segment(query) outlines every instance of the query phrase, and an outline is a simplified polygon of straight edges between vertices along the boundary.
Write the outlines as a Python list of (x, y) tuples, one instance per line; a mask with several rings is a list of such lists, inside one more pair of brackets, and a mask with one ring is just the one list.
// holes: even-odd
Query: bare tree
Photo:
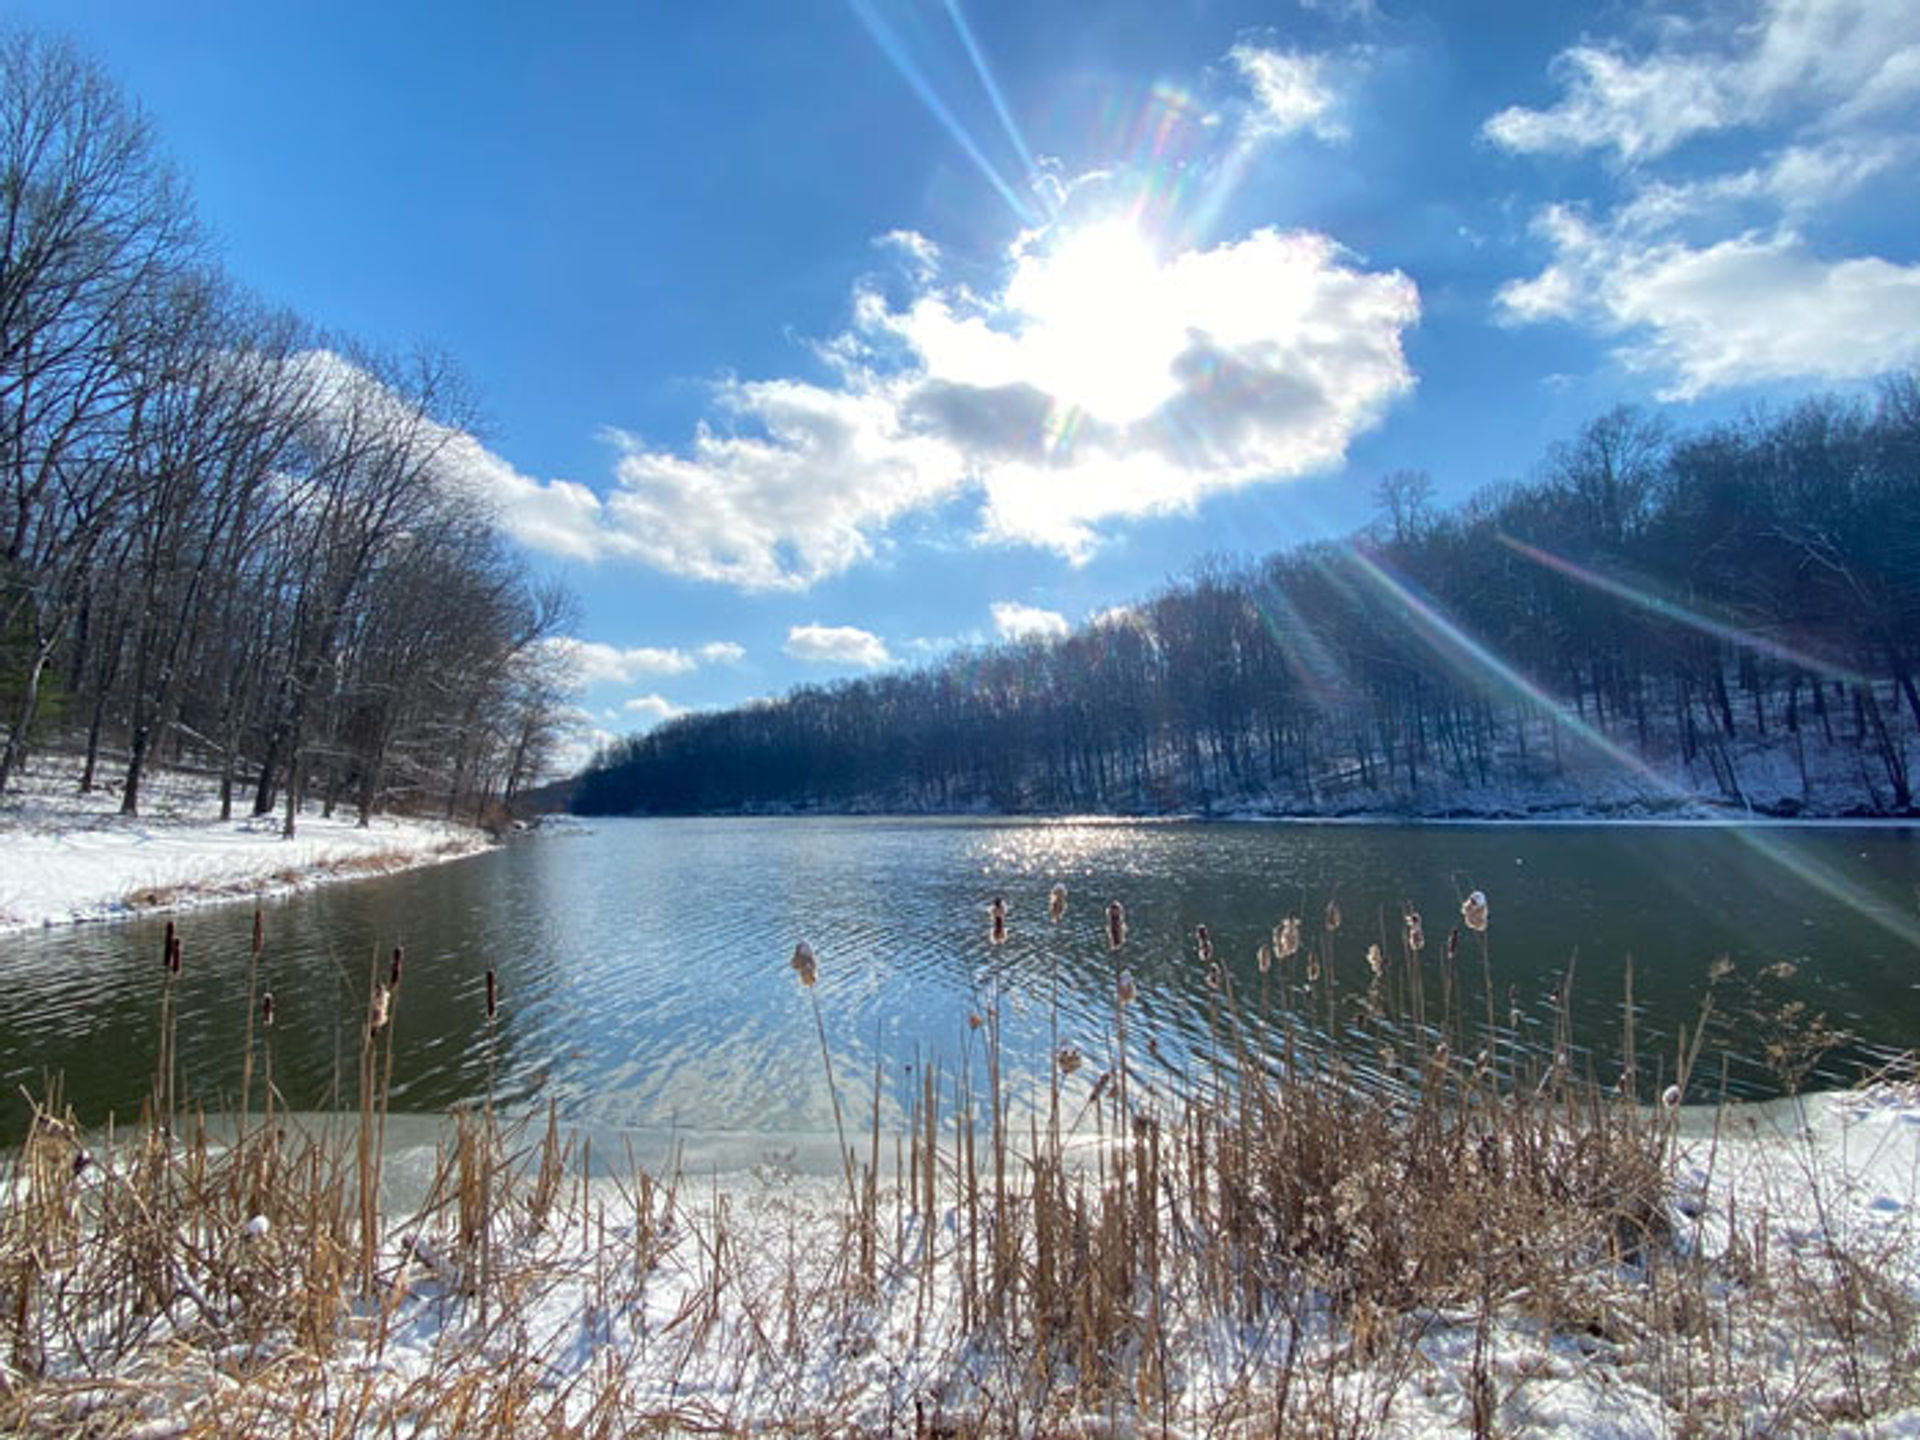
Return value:
[(126, 104), (104, 74), (67, 44), (18, 29), (0, 33), (0, 584), (0, 634), (22, 637), (19, 677), (0, 766), (2, 791), (19, 762), (38, 708), (45, 671), (86, 596), (85, 578), (133, 481), (124, 463), (128, 428), (145, 399), (140, 366), (128, 361), (154, 340), (148, 328), (157, 311), (148, 298), (164, 290), (191, 259), (195, 234), (187, 207), (141, 116)]

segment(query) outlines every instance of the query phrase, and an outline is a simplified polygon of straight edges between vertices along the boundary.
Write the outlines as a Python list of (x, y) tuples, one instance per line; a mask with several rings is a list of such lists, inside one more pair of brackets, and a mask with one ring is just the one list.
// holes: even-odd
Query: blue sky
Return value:
[(1909, 0), (1786, 0), (1682, 6), (1181, 0), (1102, 4), (952, 0), (714, 0), (700, 5), (14, 1), (1, 14), (72, 33), (149, 110), (236, 278), (318, 323), (378, 346), (443, 347), (469, 376), (480, 419), (459, 464), (538, 565), (563, 575), (584, 601), (572, 654), (589, 731), (609, 733), (1034, 629), (1057, 629), (1154, 590), (1209, 556), (1255, 554), (1365, 524), (1383, 472), (1425, 469), (1442, 504), (1535, 468), (1549, 445), (1619, 401), (1666, 407), (1683, 427), (1869, 382), (1920, 357), (1920, 7)]

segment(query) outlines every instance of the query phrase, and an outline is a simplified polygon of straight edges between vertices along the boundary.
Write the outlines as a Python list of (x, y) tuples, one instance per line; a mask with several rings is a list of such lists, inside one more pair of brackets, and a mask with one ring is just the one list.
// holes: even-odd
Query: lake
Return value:
[[(1194, 927), (1206, 923), (1254, 1044), (1287, 1013), (1368, 1064), (1367, 946), (1382, 945), (1388, 998), (1408, 992), (1401, 913), (1409, 902), (1426, 918), (1421, 981), (1432, 1022), (1446, 982), (1461, 1013), (1485, 1024), (1487, 974), (1506, 1053), (1539, 1058), (1550, 1051), (1559, 989), (1573, 972), (1567, 1018), (1582, 1058), (1609, 1084), (1619, 1077), (1626, 971), (1632, 963), (1641, 1092), (1674, 1074), (1676, 1037), (1695, 1025), (1718, 956), (1735, 968), (1715, 983), (1708, 1055), (1689, 1096), (1776, 1094), (1784, 1082), (1765, 1052), (1818, 1014), (1850, 1036), (1820, 1056), (1806, 1083), (1841, 1084), (1920, 1039), (1920, 831), (1902, 826), (1382, 825), (833, 818), (612, 820), (558, 826), (466, 861), (316, 890), (267, 905), (263, 978), (276, 995), (273, 1078), (295, 1108), (351, 1106), (368, 982), (396, 943), (407, 951), (394, 1022), (393, 1108), (435, 1112), (493, 1090), (511, 1108), (556, 1104), (565, 1120), (622, 1131), (732, 1137), (742, 1154), (832, 1132), (812, 1000), (816, 998), (844, 1101), (864, 1120), (876, 1059), (885, 1078), (886, 1122), (897, 1123), (916, 1066), (980, 1064), (980, 1042), (967, 1017), (995, 1009), (1015, 1081), (1043, 1072), (1055, 1032), (1088, 1055), (1083, 1086), (1103, 1067), (1116, 968), (1130, 968), (1141, 994), (1128, 1025), (1177, 1064), (1226, 1019), (1195, 952)], [(132, 1118), (152, 1082), (165, 920), (142, 919), (8, 936), (0, 1012), (5, 1139), (17, 1139), (26, 1111), (18, 1092), (56, 1071), (84, 1122)], [(176, 1043), (188, 1090), (213, 1109), (239, 1091), (251, 908), (243, 904), (183, 914)], [(1262, 984), (1257, 947), (1290, 911), (1316, 950), (1329, 942), (1340, 1001), (1330, 1022), (1296, 961), (1289, 993), (1278, 965)], [(1443, 952), (1463, 895), (1479, 888), (1491, 902), (1486, 954), (1467, 932), (1449, 978)], [(810, 997), (786, 963), (802, 936), (818, 953), (821, 982)], [(1128, 941), (1110, 956), (1102, 911), (1116, 897), (1126, 905)], [(997, 892), (1009, 902), (1007, 943), (988, 945), (987, 904)], [(1048, 923), (1047, 894), (1059, 882), (1071, 896), (1064, 920)], [(500, 1018), (487, 1026), (484, 975), (499, 973)], [(1343, 922), (1329, 938), (1323, 916), (1331, 896)]]

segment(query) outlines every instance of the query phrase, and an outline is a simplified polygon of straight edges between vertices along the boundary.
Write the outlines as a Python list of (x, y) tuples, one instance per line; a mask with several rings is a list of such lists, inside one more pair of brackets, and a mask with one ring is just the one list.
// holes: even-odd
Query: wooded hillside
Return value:
[(219, 769), (228, 811), (243, 777), (256, 813), (284, 802), (290, 832), (301, 793), (358, 806), (363, 818), (387, 803), (478, 808), (533, 778), (555, 738), (563, 692), (546, 639), (567, 615), (567, 596), (530, 578), (458, 476), (468, 420), (451, 367), (439, 356), (381, 356), (242, 295), (220, 272), (147, 120), (66, 43), (0, 27), (0, 738), (0, 791), (36, 743), (85, 746), (85, 784), (117, 783), (126, 813), (139, 810), (142, 774), (158, 752)]
[(1549, 454), (1532, 481), (1495, 486), (1454, 512), (1435, 513), (1425, 476), (1400, 472), (1380, 482), (1381, 519), (1367, 533), (1243, 563), (1218, 562), (1130, 609), (1095, 621), (1067, 638), (962, 653), (933, 668), (796, 691), (785, 699), (729, 712), (689, 715), (607, 749), (584, 778), (575, 807), (590, 814), (786, 809), (1337, 813), (1368, 810), (1430, 814), (1659, 807), (1699, 798), (1782, 813), (1911, 812), (1920, 705), (1913, 672), (1920, 639), (1920, 379), (1889, 379), (1869, 404), (1814, 399), (1786, 414), (1677, 437), (1652, 415), (1616, 409)]

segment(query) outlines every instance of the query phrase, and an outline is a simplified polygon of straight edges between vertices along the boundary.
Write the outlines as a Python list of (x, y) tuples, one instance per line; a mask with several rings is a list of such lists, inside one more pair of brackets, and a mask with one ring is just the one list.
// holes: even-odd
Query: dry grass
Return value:
[[(162, 979), (154, 1100), (133, 1134), (89, 1138), (52, 1088), (38, 1099), (0, 1211), (0, 1427), (24, 1433), (142, 1434), (915, 1434), (1498, 1434), (1552, 1424), (1572, 1393), (1641, 1397), (1647, 1434), (1815, 1430), (1913, 1405), (1920, 1338), (1908, 1231), (1851, 1229), (1809, 1150), (1798, 1188), (1818, 1205), (1805, 1243), (1783, 1244), (1764, 1197), (1724, 1209), (1676, 1165), (1675, 1112), (1636, 1103), (1630, 1032), (1626, 1084), (1604, 1088), (1576, 1070), (1564, 1033), (1530, 1062), (1484, 1016), (1485, 929), (1427, 953), (1417, 916), (1392, 957), (1342, 947), (1333, 906), (1315, 934), (1281, 924), (1248, 1004), (1225, 973), (1211, 992), (1211, 1040), (1176, 1065), (1140, 1041), (1122, 917), (1109, 923), (1114, 1014), (1103, 1055), (1055, 1044), (1043, 1094), (1015, 1094), (993, 996), (982, 996), (954, 1069), (923, 1063), (904, 1133), (882, 1132), (878, 1069), (846, 1109), (820, 1032), (842, 1163), (831, 1184), (805, 1186), (775, 1167), (728, 1191), (626, 1163), (610, 1180), (552, 1114), (509, 1127), (485, 1104), (459, 1113), (417, 1213), (379, 1210), (394, 1007), (406, 1003), (399, 965), (368, 980), (357, 1114), (310, 1133), (293, 1127), (272, 1084), (271, 1028), (248, 1029), (265, 1103), (219, 1135), (176, 1105), (171, 1056), (171, 981)], [(1308, 1016), (1363, 1036), (1364, 1074), (1312, 1045)], [(1705, 1016), (1663, 1075), (1684, 1085), (1698, 1063)], [(812, 951), (793, 962), (818, 1018)]]

